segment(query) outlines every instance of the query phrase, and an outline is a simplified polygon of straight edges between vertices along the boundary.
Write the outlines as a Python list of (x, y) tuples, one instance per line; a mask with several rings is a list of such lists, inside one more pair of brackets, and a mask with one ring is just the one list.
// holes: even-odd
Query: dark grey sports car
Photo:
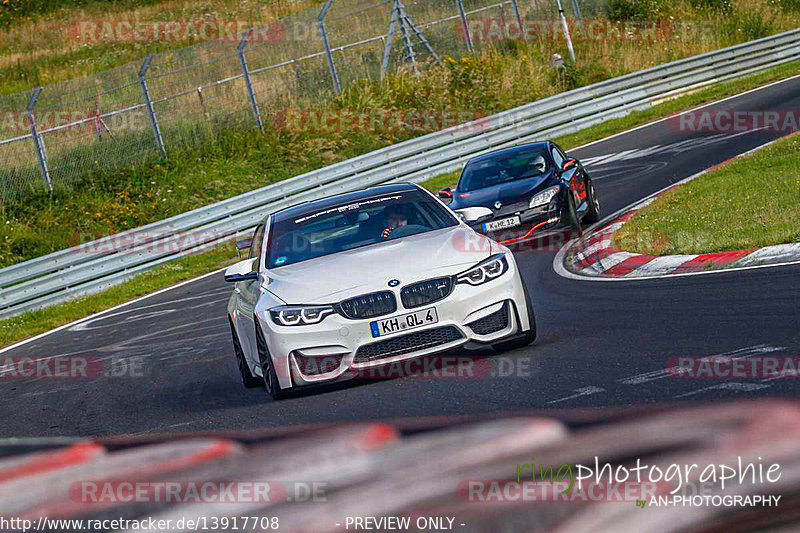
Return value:
[(467, 208), (482, 207), (491, 211), (470, 226), (505, 245), (534, 237), (543, 231), (558, 228), (581, 230), (583, 225), (598, 221), (600, 217), (600, 204), (590, 176), (578, 160), (569, 157), (551, 140), (512, 147), (476, 157), (466, 164), (453, 191), (449, 187), (438, 191), (438, 196), (455, 211)]

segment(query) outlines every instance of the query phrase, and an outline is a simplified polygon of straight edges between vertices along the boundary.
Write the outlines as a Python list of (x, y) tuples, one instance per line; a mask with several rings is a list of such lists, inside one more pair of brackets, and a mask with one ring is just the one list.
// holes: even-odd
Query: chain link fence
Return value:
[[(210, 140), (219, 128), (271, 129), (286, 109), (314, 107), (337, 95), (343, 88), (360, 80), (378, 80), (401, 67), (418, 71), (445, 58), (458, 58), (494, 44), (491, 39), (474, 38), (475, 20), (517, 25), (526, 20), (559, 20), (557, 0), (328, 0), (323, 7), (302, 11), (275, 22), (169, 52), (146, 56), (142, 62), (131, 63), (90, 76), (61, 82), (21, 93), (0, 97), (4, 125), (0, 130), (0, 196), (11, 197), (42, 190), (73, 187), (76, 181), (93, 173), (169, 156), (169, 152)], [(591, 16), (600, 8), (597, 2), (565, 0), (568, 17)]]

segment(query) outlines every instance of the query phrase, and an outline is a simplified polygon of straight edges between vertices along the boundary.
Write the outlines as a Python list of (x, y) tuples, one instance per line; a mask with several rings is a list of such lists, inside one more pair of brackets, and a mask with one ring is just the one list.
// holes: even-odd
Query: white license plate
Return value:
[(427, 325), (433, 324), (438, 322), (438, 318), (435, 307), (431, 307), (411, 313), (370, 322), (372, 337), (376, 338), (381, 336), (412, 329)]
[(498, 220), (483, 224), (482, 227), (483, 231), (495, 231), (499, 230), (513, 227), (521, 225), (521, 220), (519, 216), (514, 216), (512, 217), (506, 218)]

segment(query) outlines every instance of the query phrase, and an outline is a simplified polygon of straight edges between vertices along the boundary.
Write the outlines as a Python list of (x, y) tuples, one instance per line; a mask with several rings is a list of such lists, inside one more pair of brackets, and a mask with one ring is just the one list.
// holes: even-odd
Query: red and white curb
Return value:
[(567, 278), (612, 281), (639, 279), (651, 279), (676, 276), (704, 274), (739, 269), (747, 269), (800, 263), (800, 242), (762, 247), (762, 248), (711, 253), (662, 256), (651, 256), (623, 251), (613, 246), (613, 236), (636, 212), (652, 203), (656, 197), (723, 165), (733, 160), (770, 145), (772, 141), (672, 185), (610, 216), (595, 229), (570, 242), (559, 251), (554, 260), (554, 266), (557, 273)]

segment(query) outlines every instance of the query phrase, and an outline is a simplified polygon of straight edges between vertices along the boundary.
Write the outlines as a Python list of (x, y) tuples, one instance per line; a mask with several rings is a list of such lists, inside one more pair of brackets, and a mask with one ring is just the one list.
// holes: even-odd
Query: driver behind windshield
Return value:
[(539, 154), (539, 155), (535, 157), (532, 161), (528, 172), (542, 174), (546, 171), (547, 167), (546, 160), (543, 155)]
[(467, 192), (497, 185), (511, 181), (539, 176), (545, 174), (549, 166), (547, 156), (539, 149), (515, 149), (511, 154), (503, 155), (499, 157), (483, 158), (473, 161), (467, 165), (460, 180), (458, 188), (459, 192)]
[(393, 231), (400, 227), (406, 226), (408, 222), (407, 216), (402, 206), (398, 205), (387, 206), (384, 212), (384, 215), (386, 223), (381, 235), (383, 239), (389, 238)]

